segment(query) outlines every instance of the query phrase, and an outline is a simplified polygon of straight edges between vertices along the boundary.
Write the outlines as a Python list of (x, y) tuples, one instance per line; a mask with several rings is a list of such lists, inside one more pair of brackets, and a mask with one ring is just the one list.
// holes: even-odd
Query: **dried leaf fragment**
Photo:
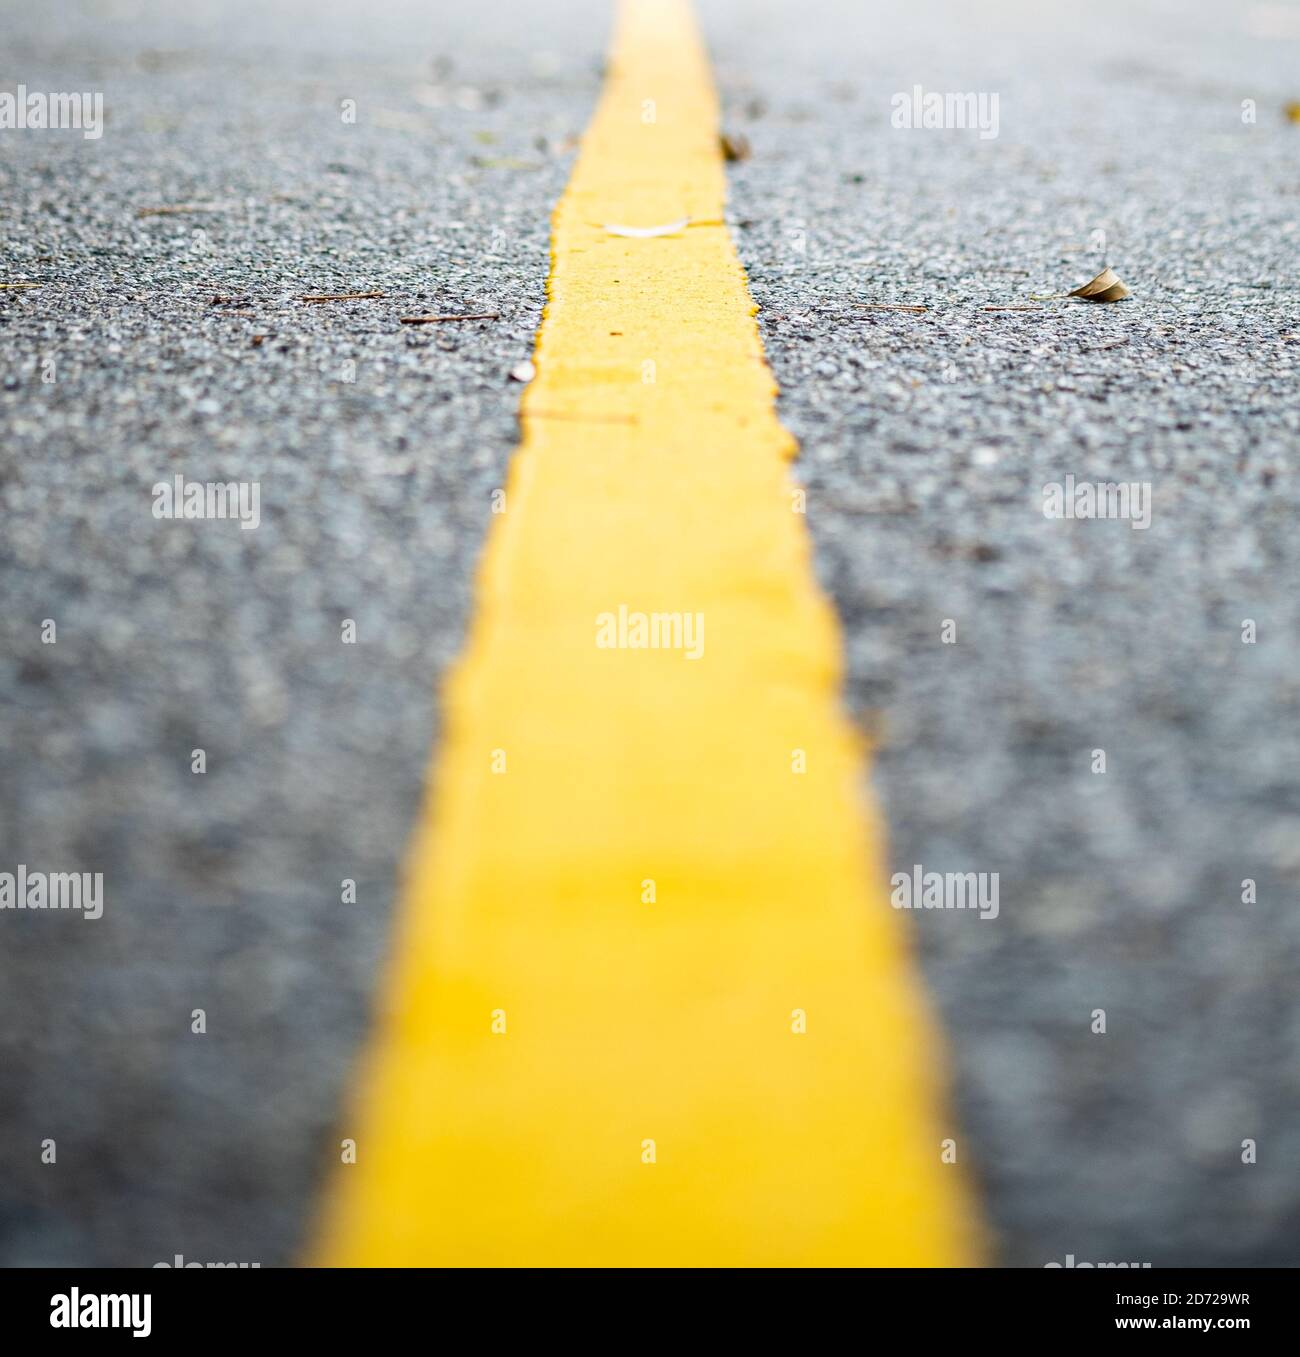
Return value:
[(603, 228), (607, 234), (617, 236), (631, 238), (653, 238), (678, 234), (688, 226), (690, 221), (688, 216), (679, 220), (661, 225), (646, 227), (606, 224)]
[(1291, 101), (1286, 104), (1283, 109), (1284, 116), (1291, 122), (1300, 123), (1300, 101)]
[(1094, 279), (1067, 295), (1094, 302), (1116, 302), (1129, 296), (1129, 290), (1110, 267), (1105, 267)]
[(750, 142), (743, 133), (730, 134), (724, 131), (719, 134), (720, 147), (725, 160), (729, 162), (737, 162), (749, 159), (752, 153)]
[(177, 215), (195, 213), (213, 213), (228, 210), (229, 204), (211, 202), (207, 203), (194, 202), (165, 205), (151, 206), (137, 208), (137, 217)]

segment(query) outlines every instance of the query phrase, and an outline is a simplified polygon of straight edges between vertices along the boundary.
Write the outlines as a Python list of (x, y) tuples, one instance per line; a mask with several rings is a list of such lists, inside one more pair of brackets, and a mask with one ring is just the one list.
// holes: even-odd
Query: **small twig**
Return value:
[(986, 306), (981, 309), (987, 312), (1018, 311), (1036, 311), (1043, 308), (1038, 306), (1030, 305), (1006, 305), (1002, 306)]
[(400, 317), (399, 323), (407, 325), (418, 325), (484, 319), (494, 319), (499, 318), (499, 313), (470, 313), (468, 314), (433, 314), (429, 315)]
[(385, 293), (377, 292), (365, 292), (330, 294), (321, 294), (305, 295), (300, 298), (302, 302), (316, 304), (343, 301), (384, 298)]
[(928, 308), (922, 305), (879, 303), (853, 303), (855, 307), (866, 309), (873, 309), (893, 311), (899, 311), (919, 314), (927, 312)]
[(40, 287), (42, 284), (34, 282), (18, 282), (16, 283), (0, 283), (0, 290), (25, 290)]
[(137, 216), (142, 217), (198, 213), (220, 212), (226, 210), (227, 204), (182, 203), (178, 204), (137, 208)]

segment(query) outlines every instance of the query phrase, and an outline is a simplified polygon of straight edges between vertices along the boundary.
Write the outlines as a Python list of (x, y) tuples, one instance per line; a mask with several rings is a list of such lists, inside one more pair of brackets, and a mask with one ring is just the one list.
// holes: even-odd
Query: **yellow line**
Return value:
[[(811, 572), (808, 541), (785, 464), (793, 443), (779, 425), (745, 280), (722, 221), (724, 187), (714, 90), (687, 0), (624, 0), (605, 92), (555, 219), (550, 298), (523, 407), (523, 436), (486, 552), (468, 649), (449, 682), (432, 806), (413, 843), (388, 1001), (344, 1136), (356, 1141), (356, 1162), (336, 1170), (314, 1259), (329, 1264), (956, 1264), (974, 1260), (973, 1229), (955, 1167), (941, 1163), (941, 1139), (956, 1134), (937, 1110), (936, 1045), (883, 884), (876, 817), (862, 804), (863, 766), (838, 704), (840, 636)], [(604, 223), (646, 227), (692, 219), (669, 237), (610, 236)]]

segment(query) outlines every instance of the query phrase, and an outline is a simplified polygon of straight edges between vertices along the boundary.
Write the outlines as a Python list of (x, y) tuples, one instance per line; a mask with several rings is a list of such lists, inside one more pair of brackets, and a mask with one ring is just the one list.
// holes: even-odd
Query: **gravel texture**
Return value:
[[(1300, 387), (1300, 130), (1280, 110), (1300, 93), (1300, 8), (1177, 3), (821, 5), (810, 25), (796, 4), (704, 0), (729, 129), (748, 136), (754, 155), (734, 168), (730, 209), (789, 426), (798, 437), (820, 572), (847, 628), (850, 703), (879, 744), (873, 777), (890, 826), (892, 869), (999, 872), (999, 918), (934, 911), (912, 915), (926, 976), (950, 1034), (964, 1144), (1008, 1264), (1077, 1260), (1199, 1265), (1300, 1262), (1300, 1015), (1294, 1001), (1300, 919)], [(1151, 485), (1151, 523), (1047, 519), (1043, 487), (1066, 479)], [(999, 132), (891, 127), (892, 95), (922, 90), (999, 93)], [(1133, 296), (1111, 306), (1059, 299), (1101, 269), (1095, 230)], [(924, 314), (866, 309), (861, 302), (924, 305)], [(1257, 1141), (1258, 1163), (1241, 1163), (1245, 1139)], [(1243, 619), (1257, 623), (1257, 643), (1242, 644)], [(1244, 879), (1257, 882), (1258, 902), (1242, 904)], [(1243, 99), (1255, 99), (1257, 122), (1242, 124)], [(1106, 1010), (1106, 1035), (1092, 1033), (1094, 1009)]]

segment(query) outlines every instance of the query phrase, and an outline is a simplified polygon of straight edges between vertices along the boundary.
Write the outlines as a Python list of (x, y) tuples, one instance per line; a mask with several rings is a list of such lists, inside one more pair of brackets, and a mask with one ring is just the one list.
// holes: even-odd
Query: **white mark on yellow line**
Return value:
[[(974, 1260), (973, 1226), (956, 1168), (942, 1165), (936, 1041), (885, 890), (876, 815), (862, 803), (862, 760), (838, 704), (840, 641), (833, 613), (815, 586), (802, 516), (790, 513), (792, 440), (780, 426), (742, 269), (723, 225), (724, 176), (710, 73), (686, 0), (630, 0), (621, 7), (610, 78), (554, 221), (554, 268), (504, 514), (492, 520), (468, 647), (446, 688), (443, 742), (426, 817), (413, 839), (386, 1003), (353, 1103), (358, 1160), (331, 1183), (314, 1260), (330, 1264), (957, 1264)], [(610, 236), (603, 222), (679, 223), (691, 226), (667, 238)]]

